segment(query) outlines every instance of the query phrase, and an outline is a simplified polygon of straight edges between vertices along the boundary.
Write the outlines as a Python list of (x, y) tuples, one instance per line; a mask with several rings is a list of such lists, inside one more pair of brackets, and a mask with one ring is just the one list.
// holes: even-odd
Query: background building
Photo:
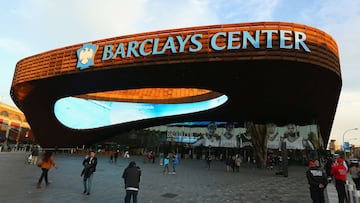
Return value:
[(15, 107), (10, 106), (4, 103), (0, 102), (0, 142), (2, 150), (6, 150), (9, 146), (10, 148), (17, 147), (22, 147), (27, 144), (33, 143), (35, 142), (33, 134), (30, 129), (30, 127), (24, 115), (20, 110)]

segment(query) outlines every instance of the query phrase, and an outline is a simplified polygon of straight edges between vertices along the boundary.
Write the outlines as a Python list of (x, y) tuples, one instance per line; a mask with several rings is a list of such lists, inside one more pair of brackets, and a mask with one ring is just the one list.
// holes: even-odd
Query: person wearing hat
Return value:
[(325, 203), (324, 189), (325, 189), (328, 183), (326, 172), (317, 165), (315, 161), (310, 161), (308, 170), (306, 171), (306, 175), (308, 182), (310, 186), (310, 194), (311, 198), (313, 201), (313, 203)]
[(347, 173), (347, 167), (344, 166), (344, 161), (341, 157), (336, 160), (337, 163), (335, 164), (334, 165), (331, 170), (331, 174), (332, 174), (335, 180), (335, 184), (338, 196), (338, 202), (341, 203), (348, 202), (346, 198), (346, 193), (345, 188)]

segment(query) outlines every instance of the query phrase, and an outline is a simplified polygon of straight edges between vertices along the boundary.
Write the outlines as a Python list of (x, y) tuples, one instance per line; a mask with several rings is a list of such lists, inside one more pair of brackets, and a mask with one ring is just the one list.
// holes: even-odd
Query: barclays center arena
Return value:
[(173, 29), (133, 34), (71, 45), (30, 56), (19, 61), (16, 66), (10, 93), (15, 104), (25, 115), (38, 142), (45, 147), (71, 147), (100, 142), (136, 129), (143, 129), (160, 134), (159, 142), (174, 143), (183, 147), (183, 153), (201, 158), (207, 153), (219, 158), (232, 153), (238, 153), (246, 160), (264, 161), (265, 154), (278, 152), (280, 143), (286, 143), (286, 149), (298, 159), (307, 159), (325, 149), (329, 138), (342, 84), (338, 48), (334, 39), (322, 30), (306, 25), (288, 22), (254, 22), (248, 23), (224, 24)]

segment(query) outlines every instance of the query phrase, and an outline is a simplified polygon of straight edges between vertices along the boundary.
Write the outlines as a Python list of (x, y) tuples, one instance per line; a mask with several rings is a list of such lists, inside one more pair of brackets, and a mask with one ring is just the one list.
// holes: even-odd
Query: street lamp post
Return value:
[(345, 145), (344, 138), (346, 133), (353, 130), (358, 130), (358, 128), (351, 128), (353, 129), (349, 129), (344, 132), (343, 137), (343, 141), (342, 139), (343, 143), (342, 142), (343, 146), (344, 154), (344, 158), (346, 161), (346, 154)]

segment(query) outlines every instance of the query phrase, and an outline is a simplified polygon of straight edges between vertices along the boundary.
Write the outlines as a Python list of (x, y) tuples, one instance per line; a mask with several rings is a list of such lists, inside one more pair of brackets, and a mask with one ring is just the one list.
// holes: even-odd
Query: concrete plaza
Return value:
[(98, 162), (97, 171), (94, 175), (92, 193), (88, 196), (82, 194), (83, 187), (81, 174), (83, 155), (55, 154), (55, 160), (60, 168), (52, 168), (49, 172), (49, 179), (52, 184), (47, 187), (43, 184), (41, 189), (36, 189), (36, 183), (42, 171), (37, 166), (25, 164), (26, 152), (0, 152), (0, 201), (5, 203), (22, 202), (60, 202), (124, 202), (125, 193), (122, 173), (129, 161), (134, 160), (142, 170), (142, 174), (138, 199), (138, 203), (159, 203), (163, 202), (196, 203), (209, 203), (230, 202), (245, 203), (260, 202), (265, 203), (269, 202), (304, 203), (312, 202), (309, 193), (308, 184), (305, 176), (306, 166), (290, 166), (288, 177), (275, 175), (276, 170), (262, 169), (257, 169), (245, 164), (241, 165), (240, 172), (226, 172), (225, 162), (213, 161), (209, 171), (204, 160), (180, 160), (176, 175), (164, 175), (157, 159), (155, 164), (142, 162), (142, 157), (133, 156), (128, 159), (120, 158), (116, 164), (109, 163), (109, 156), (98, 156)]

